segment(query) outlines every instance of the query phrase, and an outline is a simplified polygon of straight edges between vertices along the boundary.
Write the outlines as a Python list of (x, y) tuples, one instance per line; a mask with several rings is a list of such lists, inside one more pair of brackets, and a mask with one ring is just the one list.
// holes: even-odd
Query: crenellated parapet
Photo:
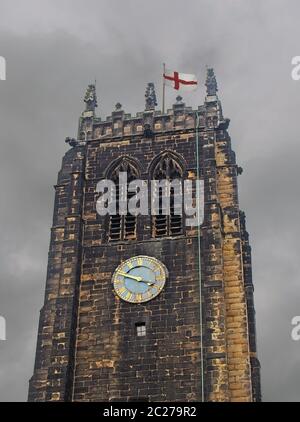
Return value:
[[(121, 104), (117, 103), (114, 111), (103, 120), (95, 115), (95, 110), (97, 103), (96, 89), (94, 85), (89, 85), (85, 97), (86, 109), (79, 118), (78, 141), (77, 141), (73, 138), (66, 138), (66, 141), (73, 147), (77, 145), (79, 141), (84, 142), (96, 140), (118, 139), (122, 137), (142, 137), (145, 132), (145, 125), (149, 128), (154, 136), (164, 134), (189, 130), (192, 131), (198, 126), (199, 130), (212, 129), (218, 128), (223, 130), (227, 130), (229, 123), (229, 119), (223, 118), (221, 103), (217, 97), (212, 95), (207, 96), (204, 104), (195, 109), (186, 105), (181, 96), (177, 96), (175, 103), (164, 113), (160, 110), (156, 110), (157, 102), (154, 85), (153, 83), (148, 83), (145, 96), (146, 99), (145, 110), (135, 114), (127, 113), (123, 109)], [(210, 93), (214, 92), (211, 88), (207, 91)]]

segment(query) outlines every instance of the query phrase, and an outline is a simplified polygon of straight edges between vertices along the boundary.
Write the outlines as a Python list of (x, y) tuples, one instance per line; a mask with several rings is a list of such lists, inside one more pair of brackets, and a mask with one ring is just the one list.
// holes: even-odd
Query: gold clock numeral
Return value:
[(116, 278), (114, 282), (116, 285), (122, 285), (123, 284), (123, 280), (120, 278)]
[(125, 300), (126, 300), (130, 301), (132, 297), (132, 292), (131, 294), (128, 290), (125, 296)]
[(146, 299), (150, 299), (152, 296), (149, 290), (145, 292), (143, 296), (145, 300)]
[(119, 291), (122, 295), (125, 291), (126, 293), (126, 288), (124, 286), (119, 288)]
[(140, 266), (144, 265), (143, 264), (143, 259), (142, 258), (138, 258), (137, 260), (137, 264)]

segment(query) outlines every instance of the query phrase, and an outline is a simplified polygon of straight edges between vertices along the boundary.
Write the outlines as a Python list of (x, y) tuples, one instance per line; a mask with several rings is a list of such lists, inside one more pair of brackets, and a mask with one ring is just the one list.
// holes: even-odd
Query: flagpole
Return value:
[(162, 101), (162, 114), (166, 113), (165, 112), (165, 76), (164, 78), (165, 72), (165, 63), (163, 63), (163, 84)]

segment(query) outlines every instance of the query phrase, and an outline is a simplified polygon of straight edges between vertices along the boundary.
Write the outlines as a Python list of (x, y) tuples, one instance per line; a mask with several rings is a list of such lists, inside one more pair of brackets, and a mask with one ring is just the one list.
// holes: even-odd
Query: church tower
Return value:
[[(237, 165), (228, 130), (229, 119), (223, 117), (221, 104), (217, 94), (217, 84), (213, 69), (207, 69), (205, 102), (195, 110), (185, 104), (179, 95), (174, 105), (164, 113), (157, 111), (154, 84), (148, 84), (145, 96), (145, 109), (133, 116), (124, 111), (121, 104), (117, 103), (114, 112), (104, 120), (96, 116), (97, 99), (95, 85), (89, 85), (84, 99), (85, 109), (80, 118), (77, 139), (66, 138), (70, 148), (64, 156), (55, 191), (54, 215), (51, 236), (44, 306), (41, 310), (34, 373), (29, 385), (29, 401), (260, 401), (260, 367), (256, 352), (255, 318), (251, 264), (251, 250), (245, 224), (245, 214), (239, 209), (237, 180), (242, 168)], [(204, 187), (204, 218), (200, 228), (186, 225), (186, 216), (177, 214), (174, 209), (175, 190), (170, 195), (170, 212), (142, 215), (120, 212), (122, 188), (119, 184), (120, 173), (126, 173), (128, 182), (135, 180), (202, 180)], [(102, 216), (97, 212), (98, 182), (107, 179), (116, 183), (117, 213)], [(134, 195), (128, 191), (128, 199)]]

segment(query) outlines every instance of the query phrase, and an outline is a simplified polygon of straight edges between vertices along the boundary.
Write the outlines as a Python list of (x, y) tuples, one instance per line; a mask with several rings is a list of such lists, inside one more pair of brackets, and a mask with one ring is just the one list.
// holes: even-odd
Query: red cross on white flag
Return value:
[(192, 74), (188, 74), (180, 73), (176, 71), (172, 71), (166, 68), (163, 75), (164, 79), (165, 85), (170, 86), (177, 90), (192, 91), (194, 91), (197, 87), (197, 82), (198, 84), (196, 77)]

